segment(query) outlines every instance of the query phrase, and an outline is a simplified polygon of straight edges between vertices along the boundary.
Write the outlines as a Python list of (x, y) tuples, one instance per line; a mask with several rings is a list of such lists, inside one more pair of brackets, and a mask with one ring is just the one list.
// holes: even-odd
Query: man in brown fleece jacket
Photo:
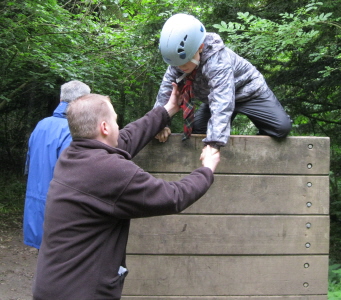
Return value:
[(43, 240), (38, 257), (37, 268), (33, 289), (33, 299), (38, 300), (73, 300), (120, 299), (123, 287), (124, 279), (128, 273), (125, 261), (130, 219), (179, 213), (203, 196), (213, 182), (213, 173), (220, 159), (220, 154), (208, 146), (203, 151), (201, 158), (203, 166), (197, 169), (179, 181), (169, 182), (154, 177), (137, 166), (131, 160), (170, 120), (173, 115), (179, 111), (177, 87), (174, 83), (172, 94), (167, 104), (154, 109), (138, 120), (119, 130), (116, 120), (117, 116), (110, 102), (109, 97), (95, 94), (84, 95), (70, 104), (67, 113), (68, 122), (73, 140), (69, 147), (64, 150), (57, 162), (47, 197)]

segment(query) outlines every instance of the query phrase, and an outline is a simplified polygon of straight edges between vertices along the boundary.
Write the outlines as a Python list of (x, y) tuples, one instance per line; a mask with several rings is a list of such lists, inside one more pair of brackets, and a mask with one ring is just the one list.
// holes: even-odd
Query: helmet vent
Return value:
[(186, 54), (184, 50), (185, 46), (185, 43), (187, 39), (188, 35), (185, 35), (185, 36), (181, 42), (180, 43), (179, 47), (177, 51), (179, 55), (179, 56), (181, 59), (185, 59), (186, 58)]
[(182, 59), (185, 59), (186, 58), (186, 54), (187, 53), (184, 52), (180, 53), (179, 57)]

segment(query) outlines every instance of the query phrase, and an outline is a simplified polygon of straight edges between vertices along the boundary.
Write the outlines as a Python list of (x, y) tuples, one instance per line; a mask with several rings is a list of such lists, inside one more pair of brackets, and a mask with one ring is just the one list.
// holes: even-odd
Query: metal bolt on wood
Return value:
[(307, 222), (309, 223), (306, 223), (306, 228), (309, 228), (307, 229), (311, 228), (311, 223)]
[(307, 243), (305, 244), (306, 248), (310, 248), (311, 244), (309, 243)]

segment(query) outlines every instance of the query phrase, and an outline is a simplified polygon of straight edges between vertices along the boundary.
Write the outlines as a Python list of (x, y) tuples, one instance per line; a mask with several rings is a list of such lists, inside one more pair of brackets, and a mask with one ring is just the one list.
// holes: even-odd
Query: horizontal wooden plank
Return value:
[(328, 256), (207, 256), (169, 256), (127, 255), (127, 265), (130, 272), (126, 279), (122, 295), (129, 296), (212, 296), (224, 296), (233, 295), (237, 296), (258, 295), (326, 295), (328, 290)]
[(300, 296), (294, 295), (292, 296), (124, 296), (120, 299), (125, 300), (180, 300), (327, 300), (327, 295), (310, 295)]
[[(330, 156), (329, 152), (330, 142), (328, 137), (290, 137), (283, 139), (277, 139), (266, 136), (231, 136), (228, 145), (221, 149), (221, 161), (215, 173), (242, 174), (304, 174), (309, 175), (313, 174), (326, 175), (329, 173), (329, 162)], [(146, 171), (151, 172), (166, 172), (187, 173), (201, 166), (200, 155), (203, 145), (202, 140), (204, 135), (193, 135), (190, 139), (183, 142), (180, 134), (173, 134), (166, 143), (161, 143), (155, 139), (148, 144), (133, 160)]]
[(322, 216), (236, 216), (180, 215), (165, 216), (132, 220), (127, 250), (128, 253), (137, 254), (156, 254), (217, 255), (246, 255), (269, 254), (329, 254), (329, 216)]
[[(197, 214), (329, 214), (329, 176), (292, 176), (270, 175), (225, 175), (217, 174), (214, 183), (208, 191), (200, 200), (184, 211), (184, 213)], [(184, 174), (173, 174), (155, 173), (155, 177), (161, 178), (168, 181), (175, 181), (183, 178)]]

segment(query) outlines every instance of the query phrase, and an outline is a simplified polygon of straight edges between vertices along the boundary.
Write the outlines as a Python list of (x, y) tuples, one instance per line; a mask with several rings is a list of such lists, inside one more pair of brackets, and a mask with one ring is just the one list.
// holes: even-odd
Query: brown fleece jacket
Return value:
[(55, 167), (54, 177), (51, 182), (46, 205), (43, 240), (38, 257), (37, 270), (33, 288), (34, 300), (73, 300), (120, 299), (126, 273), (121, 276), (117, 273), (120, 266), (126, 267), (125, 261), (130, 219), (153, 216), (179, 213), (200, 198), (206, 192), (213, 182), (213, 173), (209, 168), (201, 167), (179, 181), (169, 182), (156, 178), (144, 171), (131, 161), (131, 157), (137, 154), (169, 121), (169, 115), (163, 107), (158, 107), (120, 131), (119, 144), (118, 148), (113, 148), (96, 140), (86, 139), (74, 140), (68, 148), (61, 155)]

